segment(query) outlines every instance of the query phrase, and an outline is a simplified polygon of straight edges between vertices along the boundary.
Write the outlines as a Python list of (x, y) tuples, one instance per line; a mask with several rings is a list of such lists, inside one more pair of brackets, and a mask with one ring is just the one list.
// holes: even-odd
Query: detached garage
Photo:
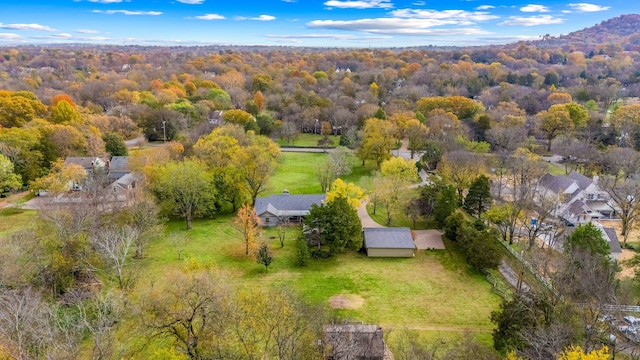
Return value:
[(405, 227), (405, 228), (363, 228), (364, 242), (364, 246), (368, 257), (413, 257), (415, 246), (412, 235), (411, 230)]

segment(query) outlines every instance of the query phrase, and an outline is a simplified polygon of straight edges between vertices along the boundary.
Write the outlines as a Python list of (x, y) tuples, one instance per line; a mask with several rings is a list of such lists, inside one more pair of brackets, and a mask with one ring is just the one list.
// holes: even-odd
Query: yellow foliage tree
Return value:
[(610, 357), (608, 350), (606, 346), (598, 350), (594, 350), (590, 352), (586, 353), (580, 346), (571, 346), (562, 352), (558, 358), (558, 360), (608, 360)]
[(30, 183), (30, 187), (33, 191), (46, 190), (53, 194), (67, 192), (71, 184), (76, 183), (76, 184), (87, 177), (86, 171), (80, 165), (74, 164), (64, 164), (64, 160), (60, 159), (53, 163), (49, 174)]
[(261, 222), (259, 217), (257, 216), (253, 207), (245, 204), (240, 209), (234, 221), (234, 223), (238, 230), (242, 233), (245, 245), (245, 255), (249, 255), (251, 249), (255, 242), (261, 235)]
[(360, 200), (361, 200), (365, 197), (364, 192), (360, 187), (352, 183), (353, 182), (346, 183), (341, 179), (337, 178), (331, 185), (331, 190), (327, 194), (326, 201), (327, 203), (331, 202), (337, 198), (340, 197), (346, 198), (349, 204), (355, 208), (358, 208), (361, 204)]

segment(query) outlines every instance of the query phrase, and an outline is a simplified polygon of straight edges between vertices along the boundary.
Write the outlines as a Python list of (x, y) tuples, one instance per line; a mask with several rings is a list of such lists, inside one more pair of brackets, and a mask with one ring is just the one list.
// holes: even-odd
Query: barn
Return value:
[(404, 227), (400, 228), (363, 228), (364, 242), (364, 246), (367, 256), (372, 257), (413, 257), (415, 246), (412, 234), (409, 228)]

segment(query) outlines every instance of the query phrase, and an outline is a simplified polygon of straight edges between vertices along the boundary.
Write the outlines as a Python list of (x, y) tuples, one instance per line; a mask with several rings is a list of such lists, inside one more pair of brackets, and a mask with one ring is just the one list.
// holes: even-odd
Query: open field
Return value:
[[(212, 220), (200, 220), (194, 223), (193, 231), (184, 231), (184, 222), (172, 221), (168, 224), (165, 236), (155, 241), (149, 249), (147, 259), (131, 262), (141, 276), (140, 285), (160, 280), (166, 271), (183, 266), (189, 257), (207, 263), (212, 263), (228, 272), (237, 286), (282, 287), (291, 288), (309, 301), (327, 305), (333, 295), (351, 295), (362, 299), (361, 306), (350, 309), (338, 310), (339, 314), (347, 318), (398, 329), (407, 328), (425, 331), (462, 331), (466, 329), (485, 332), (493, 329), (489, 319), (490, 312), (498, 307), (499, 297), (491, 292), (491, 286), (482, 275), (471, 272), (460, 255), (454, 250), (418, 252), (415, 258), (401, 259), (369, 258), (354, 252), (323, 260), (311, 260), (306, 268), (295, 265), (293, 240), (299, 235), (299, 228), (291, 228), (288, 233), (285, 247), (280, 250), (275, 230), (269, 228), (263, 235), (273, 250), (275, 260), (268, 272), (251, 258), (245, 257), (241, 237), (231, 225), (230, 216)], [(178, 251), (173, 240), (182, 238), (184, 244), (181, 248), (184, 260), (178, 260)], [(451, 243), (447, 243), (448, 250), (455, 246)]]
[(291, 194), (308, 194), (323, 193), (316, 175), (316, 169), (327, 161), (327, 154), (323, 153), (310, 153), (282, 152), (281, 157), (274, 174), (270, 178), (265, 195), (274, 194), (280, 194), (285, 189), (289, 190)]
[(24, 210), (10, 207), (8, 208), (0, 209), (0, 236), (4, 236), (16, 231), (26, 228), (32, 224), (37, 215), (36, 211), (30, 210)]
[[(279, 139), (278, 138), (277, 143), (281, 146), (287, 146), (310, 147), (318, 147), (318, 141), (324, 137), (320, 134), (304, 133), (299, 133), (296, 140), (291, 141), (288, 143)], [(336, 136), (330, 135), (329, 137), (334, 143), (328, 147), (334, 147), (338, 146), (340, 140), (340, 136)]]

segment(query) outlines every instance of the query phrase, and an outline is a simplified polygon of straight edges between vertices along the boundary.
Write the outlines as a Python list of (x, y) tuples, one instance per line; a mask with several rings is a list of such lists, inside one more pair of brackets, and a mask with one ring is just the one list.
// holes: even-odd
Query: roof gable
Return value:
[(575, 181), (581, 190), (584, 190), (593, 184), (593, 180), (581, 174), (574, 171), (572, 171), (567, 177), (572, 180)]

